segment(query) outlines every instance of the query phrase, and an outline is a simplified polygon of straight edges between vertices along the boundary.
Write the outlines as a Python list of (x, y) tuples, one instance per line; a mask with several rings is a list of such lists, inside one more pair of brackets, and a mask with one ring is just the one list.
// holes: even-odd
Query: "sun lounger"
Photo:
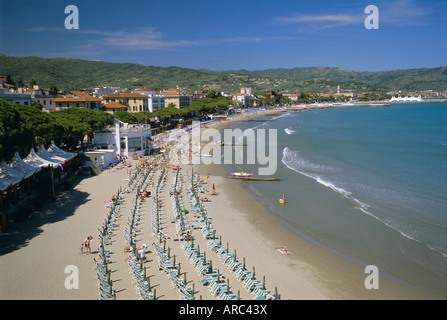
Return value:
[(213, 281), (209, 287), (209, 290), (214, 296), (218, 294), (223, 290), (226, 290), (227, 288), (227, 284), (221, 282), (215, 281), (214, 283)]
[(254, 280), (250, 283), (247, 283), (246, 288), (247, 291), (249, 292), (253, 290), (257, 287), (259, 286), (263, 286), (262, 282), (256, 279), (252, 279)]

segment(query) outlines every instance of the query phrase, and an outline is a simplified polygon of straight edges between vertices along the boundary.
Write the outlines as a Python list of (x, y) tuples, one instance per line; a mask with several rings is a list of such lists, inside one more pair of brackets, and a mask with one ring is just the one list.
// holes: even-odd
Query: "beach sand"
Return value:
[[(381, 276), (379, 290), (366, 290), (364, 284), (366, 275), (363, 268), (353, 265), (337, 255), (292, 233), (282, 222), (261, 205), (247, 189), (248, 182), (228, 179), (226, 169), (220, 165), (181, 165), (181, 172), (184, 178), (182, 192), (184, 203), (188, 204), (186, 176), (194, 169), (203, 177), (210, 176), (204, 195), (212, 201), (204, 203), (213, 225), (225, 246), (228, 242), (229, 250), (236, 250), (239, 258), (245, 257), (248, 270), (255, 266), (257, 280), (262, 280), (265, 275), (266, 287), (273, 292), (276, 287), (282, 299), (429, 299), (435, 298)], [(127, 166), (121, 169), (107, 170), (97, 176), (84, 175), (74, 186), (72, 190), (59, 192), (56, 202), (48, 204), (26, 222), (12, 224), (7, 232), (0, 235), (0, 299), (62, 299), (73, 300), (84, 299), (95, 300), (99, 298), (93, 258), (97, 256), (98, 239), (97, 234), (108, 210), (104, 205), (118, 189), (127, 186), (129, 175)], [(117, 219), (112, 236), (112, 244), (106, 248), (112, 251), (110, 256), (113, 286), (118, 300), (129, 300), (140, 299), (131, 278), (123, 249), (126, 244), (123, 230), (128, 217), (132, 194), (125, 194), (120, 209), (121, 216)], [(137, 237), (137, 245), (148, 244), (146, 272), (157, 299), (168, 300), (179, 299), (178, 289), (171, 287), (170, 280), (157, 269), (158, 261), (151, 242), (156, 241), (151, 229), (151, 199), (147, 198), (141, 206), (142, 215), (138, 225), (140, 231)], [(216, 299), (200, 282), (201, 278), (180, 247), (181, 242), (170, 239), (167, 244), (182, 266), (182, 274), (187, 277), (188, 284), (194, 284), (197, 299)], [(194, 230), (193, 235), (202, 250), (207, 251), (207, 258), (213, 260), (213, 266), (221, 271), (229, 281), (232, 292), (240, 294), (241, 299), (254, 299), (208, 247), (199, 230)], [(163, 232), (172, 237), (176, 233), (174, 224), (168, 222), (173, 215), (168, 191), (175, 174), (169, 169), (166, 185), (161, 196), (163, 204), (161, 211)], [(73, 275), (66, 272), (67, 266), (75, 266), (79, 272), (79, 289), (67, 289), (65, 285), (67, 277)], [(80, 244), (88, 234), (94, 236), (91, 254), (80, 254)], [(242, 120), (240, 117), (230, 121), (224, 121), (213, 126), (220, 129), (232, 122)], [(284, 255), (277, 248), (287, 248), (293, 255)], [(212, 183), (216, 186), (217, 196), (210, 195)], [(157, 181), (159, 174), (157, 170), (151, 181)], [(134, 168), (137, 161), (131, 161)]]

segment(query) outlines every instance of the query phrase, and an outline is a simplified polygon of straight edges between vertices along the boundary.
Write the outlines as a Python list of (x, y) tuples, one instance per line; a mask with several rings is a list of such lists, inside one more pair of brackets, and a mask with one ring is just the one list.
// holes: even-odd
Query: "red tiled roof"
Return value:
[(90, 96), (82, 97), (84, 98), (79, 97), (67, 96), (68, 97), (60, 98), (56, 98), (52, 100), (55, 102), (101, 102), (102, 100), (102, 99)]
[(144, 88), (142, 89), (136, 89), (133, 91), (138, 91), (151, 92), (155, 92), (155, 90), (150, 89), (146, 89)]
[(120, 93), (116, 93), (103, 96), (103, 98), (147, 98), (147, 96), (137, 93), (119, 92)]
[(113, 102), (109, 102), (111, 103), (104, 104), (103, 107), (107, 109), (123, 109), (123, 108), (127, 109), (128, 107), (119, 103)]

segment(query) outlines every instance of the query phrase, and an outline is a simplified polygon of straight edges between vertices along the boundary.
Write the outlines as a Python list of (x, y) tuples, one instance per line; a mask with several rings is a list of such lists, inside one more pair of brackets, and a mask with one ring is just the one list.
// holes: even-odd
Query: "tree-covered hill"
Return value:
[(378, 72), (356, 71), (341, 68), (323, 67), (289, 68), (291, 69), (241, 70), (215, 71), (203, 69), (198, 70), (178, 67), (167, 67), (147, 66), (131, 63), (114, 63), (66, 58), (15, 57), (0, 54), (0, 75), (9, 75), (14, 79), (23, 83), (30, 83), (34, 81), (43, 87), (49, 87), (54, 86), (65, 89), (84, 89), (107, 85), (131, 88), (143, 87), (159, 90), (177, 86), (193, 91), (213, 89), (221, 91), (233, 92), (238, 91), (242, 87), (253, 87), (257, 92), (273, 89), (279, 91), (292, 93), (296, 91), (319, 91), (329, 86), (333, 89), (339, 84), (346, 89), (360, 88), (365, 91), (399, 89), (411, 91), (422, 90), (431, 90), (442, 91), (447, 90), (447, 67), (383, 71)]
[(307, 67), (286, 69), (282, 68), (250, 71), (246, 70), (234, 70), (222, 71), (225, 73), (233, 73), (264, 77), (277, 78), (293, 80), (326, 79), (338, 82), (350, 82), (350, 81), (362, 83), (369, 85), (374, 85), (387, 87), (395, 90), (399, 89), (411, 91), (428, 90), (442, 91), (447, 90), (447, 67), (446, 67), (397, 70), (372, 72), (347, 70), (348, 69), (329, 67)]
[(164, 67), (146, 66), (130, 63), (113, 63), (66, 58), (16, 57), (8, 56), (0, 54), (0, 74), (5, 75), (9, 75), (16, 80), (20, 80), (24, 83), (29, 83), (33, 80), (43, 87), (50, 87), (54, 85), (59, 88), (68, 89), (78, 89), (91, 88), (104, 85), (127, 87), (131, 88), (142, 87), (147, 87), (152, 89), (159, 90), (179, 85), (188, 87), (213, 82), (218, 76), (208, 74), (191, 69), (175, 67)]

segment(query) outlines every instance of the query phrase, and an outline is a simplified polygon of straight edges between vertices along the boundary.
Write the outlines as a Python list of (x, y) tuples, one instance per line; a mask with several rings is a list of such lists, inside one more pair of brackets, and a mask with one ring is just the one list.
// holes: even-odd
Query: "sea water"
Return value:
[[(274, 176), (282, 181), (251, 182), (248, 187), (269, 209), (297, 233), (360, 265), (376, 265), (381, 273), (418, 288), (447, 298), (447, 103), (415, 103), (411, 104), (393, 104), (388, 107), (342, 107), (284, 112), (274, 116), (265, 116), (254, 121), (240, 122), (228, 128), (253, 129), (277, 129), (277, 139), (278, 167)], [(231, 170), (257, 172), (256, 165), (231, 165)], [(284, 194), (286, 202), (283, 206), (278, 201)], [(244, 152), (256, 152), (248, 149)]]

